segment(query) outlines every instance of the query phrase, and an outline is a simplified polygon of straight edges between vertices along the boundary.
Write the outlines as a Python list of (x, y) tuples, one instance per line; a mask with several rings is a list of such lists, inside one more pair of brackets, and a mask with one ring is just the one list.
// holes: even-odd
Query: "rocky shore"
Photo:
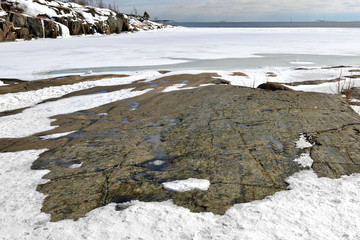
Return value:
[(0, 11), (0, 42), (5, 41), (14, 41), (17, 39), (22, 39), (29, 40), (35, 38), (49, 38), (66, 37), (70, 35), (107, 34), (144, 30), (159, 29), (167, 26), (164, 24), (156, 23), (137, 16), (130, 16), (111, 10), (102, 8), (98, 8), (90, 6), (84, 6), (74, 3), (65, 3), (60, 1), (50, 0), (36, 0), (30, 1), (16, 0), (7, 0), (1, 2)]
[[(49, 102), (79, 96), (107, 93), (130, 88), (134, 91), (149, 90), (148, 92), (136, 97), (69, 114), (55, 116), (52, 125), (58, 125), (56, 129), (22, 138), (0, 138), (0, 152), (10, 152), (29, 149), (49, 149), (33, 163), (32, 169), (46, 169), (51, 170), (45, 177), (49, 182), (39, 186), (37, 190), (47, 195), (41, 210), (52, 215), (52, 221), (80, 218), (93, 209), (114, 202), (119, 204), (130, 200), (155, 201), (173, 200), (175, 204), (186, 207), (195, 212), (212, 212), (219, 215), (235, 204), (261, 199), (287, 189), (286, 179), (295, 173), (307, 168), (295, 161), (307, 152), (314, 162), (311, 167), (319, 177), (335, 178), (360, 172), (360, 118), (343, 99), (336, 95), (291, 91), (285, 88), (281, 91), (272, 91), (268, 88), (258, 89), (232, 86), (226, 81), (218, 78), (217, 74), (203, 73), (164, 76), (151, 81), (139, 81), (128, 84), (109, 87), (97, 87), (68, 94), (59, 98), (45, 100)], [(0, 88), (1, 93), (12, 92), (23, 92), (102, 78), (127, 77), (110, 75), (106, 76), (65, 76), (61, 78), (17, 83)], [(210, 187), (206, 190), (196, 190), (177, 192), (164, 188), (163, 183), (190, 178), (210, 180)], [(302, 150), (295, 143), (303, 136), (311, 144)], [(45, 139), (41, 136), (64, 132), (68, 134)], [(1, 116), (11, 116), (19, 111), (3, 112)], [(121, 205), (116, 209), (121, 210)]]

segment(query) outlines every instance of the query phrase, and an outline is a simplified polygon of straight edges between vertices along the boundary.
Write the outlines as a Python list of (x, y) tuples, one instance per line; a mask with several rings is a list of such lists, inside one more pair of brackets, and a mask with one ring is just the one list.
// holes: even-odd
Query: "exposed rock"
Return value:
[[(286, 178), (303, 169), (295, 160), (304, 152), (294, 146), (302, 132), (313, 145), (309, 150), (314, 162), (312, 168), (321, 177), (337, 178), (343, 175), (360, 172), (360, 117), (339, 96), (322, 94), (290, 91), (266, 91), (241, 87), (223, 85), (211, 86), (189, 90), (161, 93), (164, 88), (187, 78), (189, 87), (213, 82), (215, 74), (204, 74), (194, 75), (185, 74), (168, 76), (154, 80), (151, 84), (140, 81), (126, 85), (106, 87), (98, 87), (70, 94), (63, 97), (130, 88), (139, 90), (151, 87), (156, 89), (143, 95), (80, 112), (58, 116), (53, 124), (61, 126), (47, 133), (77, 131), (69, 135), (52, 140), (41, 140), (36, 136), (20, 139), (0, 139), (0, 151), (15, 151), (23, 149), (50, 148), (32, 164), (32, 169), (48, 169), (52, 171), (44, 177), (51, 180), (37, 189), (46, 195), (42, 210), (51, 214), (53, 221), (69, 218), (77, 219), (93, 209), (111, 202), (119, 203), (135, 199), (143, 201), (158, 201), (173, 199), (175, 204), (186, 207), (194, 211), (210, 211), (217, 214), (222, 214), (235, 203), (247, 202), (259, 199), (287, 189)], [(165, 190), (161, 183), (188, 178), (208, 179), (211, 184), (207, 191), (195, 190), (181, 193)], [(53, 84), (65, 84), (94, 77), (71, 76), (52, 81), (51, 79), (2, 87), (9, 90), (13, 88), (19, 90), (27, 86), (29, 90)], [(80, 168), (69, 168), (74, 164), (81, 164)]]
[(266, 72), (266, 76), (269, 77), (277, 77), (277, 75), (275, 73), (271, 72)]
[(28, 28), (18, 28), (20, 29), (16, 29), (16, 35), (18, 39), (22, 39), (29, 40), (31, 39), (31, 36)]
[(212, 82), (212, 83), (216, 84), (220, 84), (231, 85), (231, 83), (229, 81), (221, 79), (217, 79)]
[(279, 83), (272, 82), (268, 82), (266, 83), (260, 84), (257, 88), (261, 89), (274, 91), (283, 90), (292, 91), (292, 89), (283, 85)]
[(235, 72), (231, 75), (234, 76), (239, 76), (248, 77), (248, 75), (242, 72)]
[(15, 41), (16, 37), (16, 35), (13, 23), (9, 21), (0, 19), (0, 42), (5, 41)]
[[(306, 133), (307, 139), (314, 144), (311, 150), (311, 155), (314, 160), (313, 168), (319, 176), (335, 177), (360, 171), (360, 134), (360, 118), (339, 96), (314, 93), (307, 93), (291, 91), (270, 91), (223, 85), (203, 87), (191, 90), (162, 93), (162, 82), (167, 86), (185, 79), (190, 79), (189, 86), (213, 81), (212, 74), (170, 76), (154, 80), (156, 90), (135, 98), (109, 104), (80, 113), (57, 116), (57, 121), (52, 124), (62, 126), (55, 131), (64, 132), (79, 129), (74, 134), (54, 140), (38, 140), (36, 136), (23, 139), (25, 144), (19, 144), (21, 140), (6, 140), (9, 145), (8, 150), (14, 147), (46, 147), (51, 149), (34, 162), (32, 169), (48, 169), (52, 171), (45, 177), (51, 180), (37, 189), (47, 195), (42, 210), (51, 214), (53, 221), (68, 218), (78, 218), (95, 208), (111, 202), (122, 202), (134, 199), (145, 201), (155, 201), (171, 199), (178, 205), (187, 207), (193, 211), (210, 211), (220, 215), (234, 204), (263, 198), (287, 188), (285, 179), (303, 168), (294, 161), (303, 151), (294, 147), (300, 133)], [(163, 188), (162, 183), (187, 178), (210, 179), (210, 188), (206, 191), (197, 190), (181, 193), (169, 191)], [(125, 88), (134, 87), (141, 89), (148, 87), (148, 83), (138, 82), (130, 86), (120, 86)], [(68, 168), (74, 163), (83, 165), (78, 168)], [(130, 110), (133, 103), (137, 103), (135, 110)], [(96, 115), (104, 112), (108, 115)], [(15, 85), (7, 87), (19, 87)]]
[(112, 17), (108, 18), (107, 22), (109, 27), (110, 33), (121, 33), (123, 31), (124, 25), (124, 19), (122, 15), (118, 15), (117, 18)]

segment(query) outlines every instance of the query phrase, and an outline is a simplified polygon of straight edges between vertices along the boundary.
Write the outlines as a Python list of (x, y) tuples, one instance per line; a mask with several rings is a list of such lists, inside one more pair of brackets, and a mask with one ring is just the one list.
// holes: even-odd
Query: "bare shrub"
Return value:
[(336, 90), (336, 94), (340, 95), (340, 96), (344, 95), (346, 101), (350, 104), (352, 95), (353, 93), (353, 89), (355, 84), (353, 80), (354, 79), (350, 79), (340, 80), (343, 78), (339, 78), (339, 80), (337, 83)]

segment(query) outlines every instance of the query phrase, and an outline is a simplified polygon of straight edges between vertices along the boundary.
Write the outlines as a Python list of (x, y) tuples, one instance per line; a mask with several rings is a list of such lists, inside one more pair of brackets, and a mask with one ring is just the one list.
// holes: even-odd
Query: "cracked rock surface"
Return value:
[[(313, 160), (313, 169), (321, 177), (337, 178), (342, 175), (360, 172), (360, 117), (339, 96), (314, 93), (309, 93), (290, 91), (270, 91), (223, 85), (215, 85), (193, 89), (163, 93), (159, 88), (137, 97), (104, 105), (100, 107), (71, 114), (57, 116), (54, 125), (61, 125), (56, 131), (67, 132), (77, 128), (76, 132), (60, 138), (46, 141), (50, 150), (42, 154), (33, 164), (32, 169), (48, 169), (52, 171), (45, 176), (50, 181), (38, 187), (38, 191), (47, 195), (41, 210), (52, 215), (52, 222), (64, 219), (77, 219), (93, 209), (112, 202), (120, 203), (135, 199), (143, 201), (160, 201), (171, 199), (178, 205), (186, 207), (195, 212), (210, 211), (216, 214), (223, 214), (229, 208), (235, 204), (261, 199), (287, 188), (286, 178), (303, 169), (295, 160), (303, 153), (301, 149), (296, 148), (295, 143), (302, 132), (313, 145), (310, 153)], [(165, 189), (161, 183), (189, 178), (208, 179), (211, 184), (207, 191), (195, 190), (184, 192), (173, 192)], [(70, 167), (76, 164), (81, 167)]]

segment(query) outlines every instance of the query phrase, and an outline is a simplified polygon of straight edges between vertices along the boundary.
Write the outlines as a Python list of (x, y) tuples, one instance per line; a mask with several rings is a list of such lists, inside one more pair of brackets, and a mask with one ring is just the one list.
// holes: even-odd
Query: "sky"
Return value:
[(178, 21), (292, 21), (314, 21), (318, 20), (341, 21), (360, 21), (360, 0), (106, 0), (107, 3), (114, 2), (119, 6), (121, 12), (128, 13), (133, 12), (134, 6), (141, 15), (145, 10), (150, 14), (151, 18), (166, 19)]

